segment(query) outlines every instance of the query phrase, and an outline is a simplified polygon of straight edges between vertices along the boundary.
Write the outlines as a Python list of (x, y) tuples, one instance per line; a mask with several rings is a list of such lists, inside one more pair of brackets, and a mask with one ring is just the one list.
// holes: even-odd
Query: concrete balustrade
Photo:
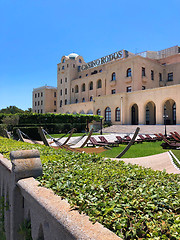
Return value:
[(42, 166), (39, 153), (37, 150), (26, 150), (22, 151), (11, 152), (10, 156), (11, 162), (0, 155), (0, 199), (3, 195), (5, 203), (8, 207), (4, 209), (5, 216), (4, 223), (6, 234), (6, 240), (24, 240), (23, 236), (19, 234), (20, 227), (25, 220), (29, 220), (31, 223), (31, 234), (33, 240), (43, 239), (46, 240), (73, 240), (77, 239), (82, 240), (116, 240), (121, 239), (113, 233), (98, 223), (93, 224), (89, 221), (89, 217), (84, 214), (80, 214), (76, 211), (71, 209), (67, 201), (63, 200), (58, 196), (53, 193), (53, 191), (39, 186), (39, 182), (34, 179), (42, 174)]

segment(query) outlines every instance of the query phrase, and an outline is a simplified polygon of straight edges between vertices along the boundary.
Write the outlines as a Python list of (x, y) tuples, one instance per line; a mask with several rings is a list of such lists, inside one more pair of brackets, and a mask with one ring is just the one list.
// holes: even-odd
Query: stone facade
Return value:
[(34, 113), (45, 113), (49, 112), (53, 113), (57, 112), (57, 89), (56, 87), (46, 86), (42, 86), (44, 87), (35, 88), (33, 89), (32, 98), (33, 99), (32, 108)]
[(166, 124), (180, 124), (179, 98), (178, 94), (180, 85), (180, 47), (176, 46), (156, 52), (148, 51), (138, 54), (134, 54), (124, 50), (109, 55), (93, 61), (89, 63), (85, 62), (82, 56), (74, 53), (62, 57), (60, 62), (57, 66), (57, 113), (67, 113), (98, 114), (102, 115), (106, 121), (110, 121), (114, 124), (164, 124), (164, 117), (166, 114)]

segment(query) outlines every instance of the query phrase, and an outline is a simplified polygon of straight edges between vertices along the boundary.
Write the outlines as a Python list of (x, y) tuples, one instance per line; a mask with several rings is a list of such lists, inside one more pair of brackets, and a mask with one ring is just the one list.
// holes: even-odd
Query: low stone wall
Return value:
[(116, 240), (121, 239), (113, 233), (98, 223), (93, 224), (89, 221), (89, 217), (83, 214), (79, 214), (78, 211), (71, 210), (70, 206), (67, 201), (63, 200), (58, 196), (54, 194), (51, 190), (38, 186), (39, 182), (34, 179), (42, 174), (42, 167), (38, 150), (27, 150), (23, 151), (11, 152), (10, 156), (11, 162), (0, 155), (0, 198), (4, 200), (4, 225), (6, 236), (6, 240), (20, 240), (26, 239), (18, 232), (25, 220), (31, 221), (31, 234), (33, 240), (73, 240), (77, 239), (82, 240)]

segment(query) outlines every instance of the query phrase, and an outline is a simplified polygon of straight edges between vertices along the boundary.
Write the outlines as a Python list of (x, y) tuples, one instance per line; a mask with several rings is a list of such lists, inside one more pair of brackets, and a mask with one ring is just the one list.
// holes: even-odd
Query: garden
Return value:
[[(58, 195), (68, 200), (72, 208), (87, 214), (93, 222), (99, 222), (122, 238), (127, 239), (179, 239), (180, 233), (180, 190), (179, 185), (180, 179), (180, 175), (174, 174), (168, 174), (164, 171), (154, 171), (149, 168), (144, 168), (136, 165), (126, 164), (122, 161), (113, 161), (109, 159), (105, 159), (101, 156), (92, 154), (70, 152), (61, 149), (56, 150), (49, 147), (19, 142), (13, 140), (0, 137), (0, 153), (9, 159), (9, 154), (11, 151), (29, 149), (39, 149), (43, 167), (43, 176), (38, 178), (40, 185), (52, 189)], [(134, 151), (133, 147), (137, 147), (139, 145), (133, 145), (131, 150)]]

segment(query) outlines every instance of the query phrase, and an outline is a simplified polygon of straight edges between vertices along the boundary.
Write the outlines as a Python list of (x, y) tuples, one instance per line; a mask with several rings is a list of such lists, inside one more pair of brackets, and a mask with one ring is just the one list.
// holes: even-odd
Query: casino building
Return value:
[(60, 62), (57, 66), (57, 113), (64, 113), (97, 114), (103, 116), (106, 121), (110, 121), (114, 124), (164, 124), (164, 118), (166, 114), (166, 124), (180, 124), (180, 46), (175, 46), (159, 51), (147, 51), (142, 53), (136, 54), (131, 53), (126, 50), (122, 50), (104, 57), (95, 60), (88, 63), (85, 62), (82, 56), (74, 53), (62, 57)]

